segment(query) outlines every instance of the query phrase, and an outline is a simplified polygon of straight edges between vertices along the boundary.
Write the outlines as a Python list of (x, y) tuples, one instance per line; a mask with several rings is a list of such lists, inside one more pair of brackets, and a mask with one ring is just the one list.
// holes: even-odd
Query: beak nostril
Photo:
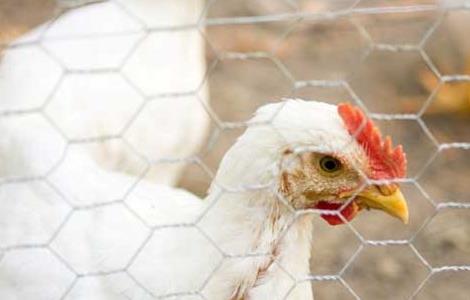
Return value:
[(375, 187), (377, 187), (381, 194), (385, 196), (389, 196), (393, 194), (398, 189), (398, 185), (393, 183), (391, 184), (378, 185)]

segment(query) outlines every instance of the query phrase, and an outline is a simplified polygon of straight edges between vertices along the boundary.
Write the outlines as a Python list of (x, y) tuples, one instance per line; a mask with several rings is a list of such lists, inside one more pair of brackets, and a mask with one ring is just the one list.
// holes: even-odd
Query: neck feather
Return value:
[[(225, 254), (234, 258), (220, 269), (223, 280), (230, 278), (230, 286), (220, 284), (232, 292), (228, 296), (234, 299), (263, 298), (264, 293), (269, 296), (273, 289), (279, 290), (288, 290), (291, 285), (291, 281), (287, 280), (285, 270), (298, 279), (304, 278), (308, 274), (312, 232), (311, 215), (296, 215), (277, 199), (271, 192), (263, 191), (251, 191), (240, 193), (226, 193), (220, 194), (213, 191), (206, 200), (208, 209), (200, 224), (201, 228)], [(213, 292), (220, 296), (220, 291)]]

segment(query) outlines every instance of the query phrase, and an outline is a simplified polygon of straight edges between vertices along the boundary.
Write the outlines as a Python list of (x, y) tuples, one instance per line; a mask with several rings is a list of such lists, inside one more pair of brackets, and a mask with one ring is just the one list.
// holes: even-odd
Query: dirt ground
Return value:
[[(446, 17), (424, 45), (425, 55), (417, 51), (387, 51), (387, 45), (418, 44), (440, 16), (437, 12), (362, 15), (317, 21), (297, 20), (241, 25), (210, 26), (206, 29), (208, 74), (212, 109), (221, 120), (229, 123), (246, 121), (260, 105), (286, 97), (297, 97), (334, 103), (360, 99), (371, 113), (412, 114), (423, 111), (422, 122), (414, 119), (382, 120), (377, 123), (386, 134), (391, 134), (395, 142), (403, 144), (408, 156), (410, 178), (417, 178), (416, 183), (404, 184), (403, 189), (410, 206), (410, 224), (404, 225), (379, 213), (369, 212), (352, 222), (352, 228), (345, 226), (331, 228), (318, 219), (315, 226), (313, 255), (311, 263), (313, 275), (333, 275), (341, 272), (342, 278), (362, 299), (407, 299), (429, 274), (429, 270), (409, 245), (376, 246), (366, 245), (359, 240), (358, 233), (366, 240), (412, 239), (412, 245), (433, 268), (449, 265), (470, 265), (470, 209), (437, 209), (430, 203), (457, 202), (469, 203), (470, 151), (459, 149), (444, 149), (439, 152), (436, 143), (470, 142), (470, 82), (439, 83), (426, 61), (428, 56), (441, 74), (470, 74), (470, 50), (462, 41), (468, 39), (458, 28), (470, 26), (470, 11), (455, 13), (463, 23), (452, 23), (453, 17)], [(1, 0), (0, 8), (0, 42), (7, 42), (53, 15), (55, 7), (52, 0)], [(416, 299), (470, 299), (470, 272), (448, 272), (434, 273)], [(250, 6), (247, 1), (227, 1), (217, 1), (209, 10), (209, 17), (246, 16), (291, 12), (293, 8), (281, 2), (258, 1)], [(201, 150), (201, 159), (214, 173), (222, 156), (242, 131), (242, 127), (222, 130), (211, 147)], [(180, 185), (203, 197), (212, 178), (195, 165), (188, 165)], [(355, 299), (340, 281), (321, 281), (313, 283), (316, 300)], [(327, 2), (300, 1), (300, 9), (309, 12), (327, 9), (341, 9), (348, 5), (349, 1)], [(353, 93), (343, 85), (324, 86), (308, 85), (295, 87), (293, 80), (344, 80), (352, 88)], [(232, 52), (251, 53), (262, 51), (265, 55), (260, 58), (234, 59), (226, 58), (226, 54)], [(361, 1), (362, 7), (390, 5), (387, 1)], [(426, 1), (396, 1), (400, 5)], [(216, 132), (216, 125), (212, 124), (212, 133)]]

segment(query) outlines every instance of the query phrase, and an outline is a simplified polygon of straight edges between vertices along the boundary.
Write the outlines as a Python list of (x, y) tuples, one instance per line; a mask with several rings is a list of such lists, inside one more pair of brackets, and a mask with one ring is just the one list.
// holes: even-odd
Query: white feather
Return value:
[[(134, 177), (102, 170), (96, 165), (83, 148), (76, 148), (71, 160), (67, 161), (48, 177), (48, 182), (69, 199), (79, 191), (104, 204), (75, 211), (53, 241), (42, 240), (78, 273), (89, 275), (80, 279), (70, 291), (70, 295), (89, 295), (85, 289), (101, 290), (94, 299), (115, 299), (118, 284), (99, 272), (126, 270), (130, 277), (119, 278), (119, 282), (129, 287), (125, 294), (132, 299), (140, 299), (147, 294), (138, 284), (132, 284), (132, 277), (155, 296), (174, 295), (178, 300), (199, 291), (209, 300), (230, 299), (237, 291), (251, 299), (282, 299), (288, 294), (288, 299), (301, 300), (313, 298), (309, 282), (304, 280), (308, 274), (312, 227), (310, 215), (294, 216), (276, 197), (276, 174), (274, 169), (285, 147), (307, 146), (320, 151), (361, 151), (360, 147), (351, 141), (334, 106), (317, 102), (289, 100), (261, 107), (250, 123), (258, 123), (249, 127), (224, 157), (207, 198), (203, 201), (184, 191), (140, 181), (123, 202), (106, 204), (114, 190), (133, 183)], [(45, 249), (41, 254), (49, 265), (33, 258), (38, 256), (37, 248), (29, 250), (9, 250), (0, 262), (0, 297), (6, 299), (12, 295), (20, 295), (21, 299), (55, 299), (72, 283), (73, 275)], [(15, 166), (23, 166), (20, 173), (40, 173), (45, 166), (42, 162), (56, 157), (55, 148), (61, 148), (60, 137), (43, 134), (48, 132), (34, 116), (27, 116), (19, 123), (0, 122), (1, 131), (7, 135), (0, 146), (2, 161), (13, 151), (17, 154)], [(48, 193), (33, 190), (34, 196), (29, 200), (49, 203), (48, 208), (56, 212), (52, 215), (37, 210), (35, 220), (28, 214), (18, 210), (15, 220), (21, 220), (12, 228), (10, 223), (0, 226), (0, 240), (8, 240), (9, 245), (21, 244), (25, 237), (34, 236), (38, 231), (33, 226), (49, 226), (62, 213), (65, 217), (71, 208)], [(16, 188), (0, 194), (2, 204), (9, 198), (18, 198), (24, 189)], [(42, 279), (46, 275), (56, 277), (54, 289), (44, 285)], [(8, 207), (0, 212), (0, 220), (11, 220), (8, 216), (16, 211)], [(13, 167), (9, 170), (2, 167), (3, 177), (19, 171)], [(252, 189), (269, 182), (274, 182), (273, 188)], [(272, 223), (272, 215), (278, 215), (278, 220)], [(73, 206), (81, 207), (80, 199)], [(263, 269), (264, 274), (261, 278), (258, 272)], [(17, 268), (26, 263), (25, 268)]]
[[(64, 134), (70, 140), (122, 135), (137, 152), (151, 161), (186, 158), (198, 152), (207, 133), (209, 118), (202, 105), (208, 101), (207, 87), (202, 85), (205, 74), (204, 42), (199, 30), (177, 30), (149, 33), (146, 27), (172, 27), (186, 25), (198, 19), (203, 8), (203, 0), (154, 1), (150, 0), (114, 0), (85, 6), (68, 12), (55, 21), (40, 26), (14, 42), (12, 48), (5, 50), (0, 65), (0, 112), (28, 111), (42, 109)], [(133, 153), (123, 143), (93, 148), (92, 155), (98, 164), (112, 170), (124, 170), (135, 175), (140, 171)], [(151, 175), (154, 182), (173, 185), (177, 182), (184, 168), (183, 164), (162, 163)], [(172, 93), (185, 93), (198, 90), (198, 95), (167, 96)], [(167, 94), (162, 98), (156, 97)]]
[[(256, 123), (271, 120), (273, 114), (278, 113), (269, 126), (256, 125), (249, 128), (223, 158), (209, 195), (205, 200), (200, 219), (195, 227), (184, 228), (164, 228), (157, 231), (130, 269), (130, 273), (145, 284), (156, 295), (172, 294), (184, 291), (196, 291), (203, 286), (202, 294), (208, 299), (230, 299), (237, 290), (245, 291), (248, 299), (282, 299), (289, 293), (288, 299), (313, 299), (310, 284), (304, 280), (309, 273), (309, 262), (311, 239), (311, 215), (294, 218), (285, 207), (279, 206), (272, 189), (248, 190), (246, 185), (254, 186), (275, 180), (272, 167), (278, 162), (283, 149), (298, 145), (309, 146), (320, 151), (350, 151), (362, 153), (360, 147), (352, 141), (336, 111), (335, 106), (320, 103), (291, 100), (282, 103), (272, 104), (259, 109), (252, 122)], [(280, 216), (276, 224), (271, 224), (273, 209), (279, 210)], [(274, 134), (273, 127), (289, 136), (289, 140), (282, 139), (279, 134)], [(276, 262), (270, 264), (273, 247), (277, 248)], [(258, 271), (269, 265), (263, 278), (258, 278)], [(293, 278), (300, 282), (295, 289)], [(224, 191), (220, 185), (232, 192)]]

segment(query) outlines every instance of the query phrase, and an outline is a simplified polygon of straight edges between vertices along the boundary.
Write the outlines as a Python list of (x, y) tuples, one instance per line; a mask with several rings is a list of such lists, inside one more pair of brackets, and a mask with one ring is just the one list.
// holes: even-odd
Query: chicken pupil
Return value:
[(325, 164), (326, 168), (330, 170), (332, 170), (336, 168), (336, 163), (333, 161), (327, 161)]
[(322, 159), (322, 163), (321, 164), (324, 170), (332, 172), (333, 171), (335, 171), (340, 168), (339, 167), (340, 165), (338, 160), (332, 157), (327, 156)]

